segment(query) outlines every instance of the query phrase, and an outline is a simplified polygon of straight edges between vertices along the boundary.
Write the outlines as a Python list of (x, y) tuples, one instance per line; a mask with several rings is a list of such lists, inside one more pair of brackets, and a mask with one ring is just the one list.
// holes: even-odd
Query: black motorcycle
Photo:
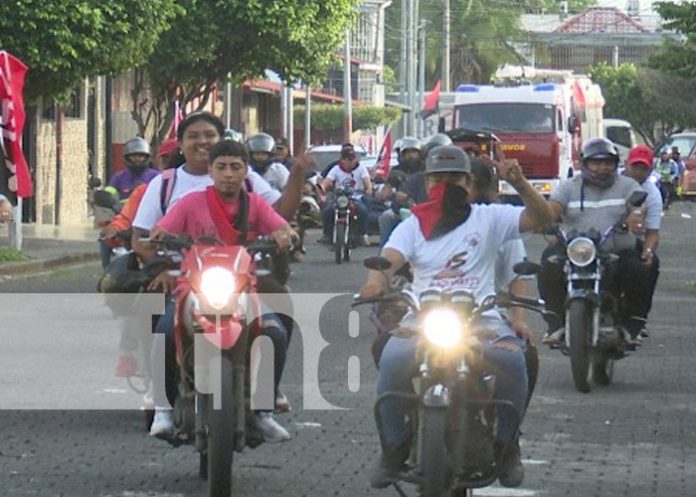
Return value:
[[(393, 301), (404, 301), (415, 319), (403, 322), (392, 334), (403, 337), (420, 336), (416, 354), (419, 359), (419, 375), (416, 379), (416, 393), (386, 392), (378, 398), (374, 409), (381, 438), (382, 430), (378, 413), (381, 404), (387, 399), (396, 397), (409, 401), (412, 407), (409, 417), (415, 437), (408, 464), (411, 469), (399, 475), (399, 481), (419, 485), (423, 497), (438, 497), (448, 495), (471, 495), (471, 489), (488, 486), (497, 480), (502, 469), (502, 462), (510, 445), (495, 448), (495, 428), (501, 412), (508, 411), (519, 426), (520, 415), (511, 403), (492, 399), (496, 378), (483, 361), (482, 346), (487, 337), (485, 330), (474, 331), (474, 324), (483, 313), (497, 306), (518, 306), (543, 313), (543, 302), (508, 294), (500, 297), (489, 296), (479, 305), (471, 293), (465, 290), (442, 291), (436, 288), (428, 289), (417, 296), (407, 287), (376, 299), (363, 300), (355, 295), (354, 305)], [(384, 271), (390, 267), (389, 261), (380, 257), (366, 259), (365, 264), (369, 269)], [(537, 265), (525, 262), (515, 267), (518, 274), (535, 274), (541, 267)], [(404, 496), (398, 483), (394, 486)]]
[(357, 233), (355, 227), (358, 221), (357, 200), (352, 198), (353, 192), (348, 189), (336, 189), (334, 197), (334, 226), (332, 239), (336, 264), (340, 264), (344, 261), (349, 262), (351, 254), (351, 249), (356, 246)]
[[(577, 390), (586, 393), (590, 391), (590, 371), (595, 382), (600, 385), (608, 385), (613, 381), (614, 361), (624, 357), (636, 348), (635, 344), (627, 343), (625, 334), (619, 325), (621, 302), (609, 291), (603, 287), (602, 282), (610, 277), (608, 273), (615, 270), (615, 264), (620, 257), (604, 248), (605, 243), (615, 234), (625, 230), (624, 224), (628, 216), (628, 211), (617, 223), (601, 233), (593, 229), (587, 232), (572, 231), (565, 234), (561, 229), (554, 230), (566, 254), (549, 256), (549, 262), (564, 265), (567, 284), (565, 343), (551, 344), (551, 348), (557, 348), (570, 357), (573, 380)], [(637, 208), (643, 204), (647, 196), (646, 192), (636, 192), (627, 200), (628, 207)]]

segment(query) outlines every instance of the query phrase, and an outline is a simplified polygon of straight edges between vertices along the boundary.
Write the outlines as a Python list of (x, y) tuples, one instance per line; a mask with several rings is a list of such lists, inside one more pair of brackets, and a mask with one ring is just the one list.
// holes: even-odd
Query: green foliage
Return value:
[(0, 247), (0, 262), (15, 262), (27, 260), (29, 258), (23, 253), (15, 249), (4, 247)]
[(650, 67), (672, 74), (686, 78), (696, 78), (696, 4), (692, 3), (677, 4), (661, 2), (656, 5), (659, 13), (665, 21), (664, 25), (666, 29), (673, 30), (683, 35), (683, 40), (666, 40), (662, 48), (651, 56), (648, 63)]
[(29, 68), (26, 85), (26, 97), (30, 102), (38, 97), (62, 99), (87, 76), (122, 72), (144, 62), (158, 40), (160, 33), (166, 29), (174, 15), (179, 11), (174, 0), (113, 0), (106, 2), (102, 0), (5, 0), (0, 3), (0, 47), (20, 58)]
[[(660, 89), (663, 80), (653, 72), (646, 72), (629, 63), (623, 64), (616, 69), (606, 64), (602, 63), (591, 68), (590, 73), (592, 77), (601, 87), (606, 102), (603, 116), (624, 119), (630, 122), (634, 128), (645, 140), (649, 145), (654, 146), (665, 135), (681, 131), (696, 124), (696, 116), (688, 112), (677, 102), (672, 103), (665, 100), (665, 91)], [(670, 83), (674, 86), (676, 82), (673, 79)]]
[(155, 95), (155, 106), (164, 114), (156, 126), (160, 138), (165, 134), (173, 118), (172, 104), (178, 92), (185, 104), (198, 97), (202, 107), (207, 101), (214, 83), (226, 79), (229, 72), (234, 82), (239, 83), (248, 77), (261, 76), (266, 69), (276, 70), (286, 81), (301, 80), (312, 83), (324, 76), (344, 36), (345, 30), (354, 15), (354, 8), (361, 0), (176, 0), (184, 12), (177, 17), (168, 31), (164, 33), (144, 68)]
[[(560, 2), (557, 0), (538, 0), (530, 2), (530, 10), (534, 13), (541, 13), (554, 14), (560, 12)], [(597, 0), (568, 0), (568, 11), (571, 15), (580, 13), (597, 4)]]
[[(353, 107), (353, 130), (369, 130), (384, 125), (390, 125), (396, 123), (401, 116), (401, 110), (390, 107), (381, 107), (361, 105)], [(342, 105), (330, 104), (320, 104), (311, 106), (311, 116), (312, 128), (327, 131), (333, 131), (342, 129), (344, 116), (344, 108)], [(304, 123), (305, 110), (305, 106), (295, 106), (294, 111), (294, 118), (297, 125)]]

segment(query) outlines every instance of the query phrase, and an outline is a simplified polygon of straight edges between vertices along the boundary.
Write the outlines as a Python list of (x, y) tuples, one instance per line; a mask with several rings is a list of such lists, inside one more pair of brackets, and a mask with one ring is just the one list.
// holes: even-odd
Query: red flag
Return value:
[(385, 138), (379, 153), (378, 156), (377, 166), (375, 168), (374, 176), (381, 176), (386, 179), (389, 173), (391, 165), (390, 165), (392, 149), (392, 135), (390, 129), (385, 137)]
[(8, 178), (6, 187), (8, 193), (14, 194), (18, 197), (32, 197), (32, 181), (28, 166), (22, 150), (22, 136), (25, 120), (23, 93), (25, 75), (28, 69), (21, 61), (5, 51), (0, 51), (0, 144), (3, 149), (5, 157), (5, 166), (8, 170), (2, 176)]
[(439, 100), (441, 88), (441, 83), (439, 79), (435, 85), (433, 89), (425, 98), (422, 109), (420, 113), (422, 118), (425, 119), (439, 111)]

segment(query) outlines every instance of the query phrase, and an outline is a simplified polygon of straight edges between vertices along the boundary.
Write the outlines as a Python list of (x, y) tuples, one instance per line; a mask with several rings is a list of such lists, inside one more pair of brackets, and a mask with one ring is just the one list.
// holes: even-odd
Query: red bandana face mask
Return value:
[(414, 216), (418, 219), (422, 233), (427, 241), (431, 238), (433, 230), (438, 222), (443, 217), (443, 200), (447, 186), (447, 182), (443, 182), (433, 185), (428, 191), (429, 200), (420, 204), (415, 205), (411, 210)]

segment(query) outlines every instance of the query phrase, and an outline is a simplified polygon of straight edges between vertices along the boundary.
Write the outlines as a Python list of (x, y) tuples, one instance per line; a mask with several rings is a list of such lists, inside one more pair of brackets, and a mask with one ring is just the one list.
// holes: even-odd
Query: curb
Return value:
[(45, 259), (33, 260), (22, 262), (14, 262), (0, 263), (0, 277), (9, 276), (26, 275), (30, 275), (69, 266), (96, 261), (101, 257), (98, 253), (84, 253), (79, 254), (64, 256), (51, 259)]

